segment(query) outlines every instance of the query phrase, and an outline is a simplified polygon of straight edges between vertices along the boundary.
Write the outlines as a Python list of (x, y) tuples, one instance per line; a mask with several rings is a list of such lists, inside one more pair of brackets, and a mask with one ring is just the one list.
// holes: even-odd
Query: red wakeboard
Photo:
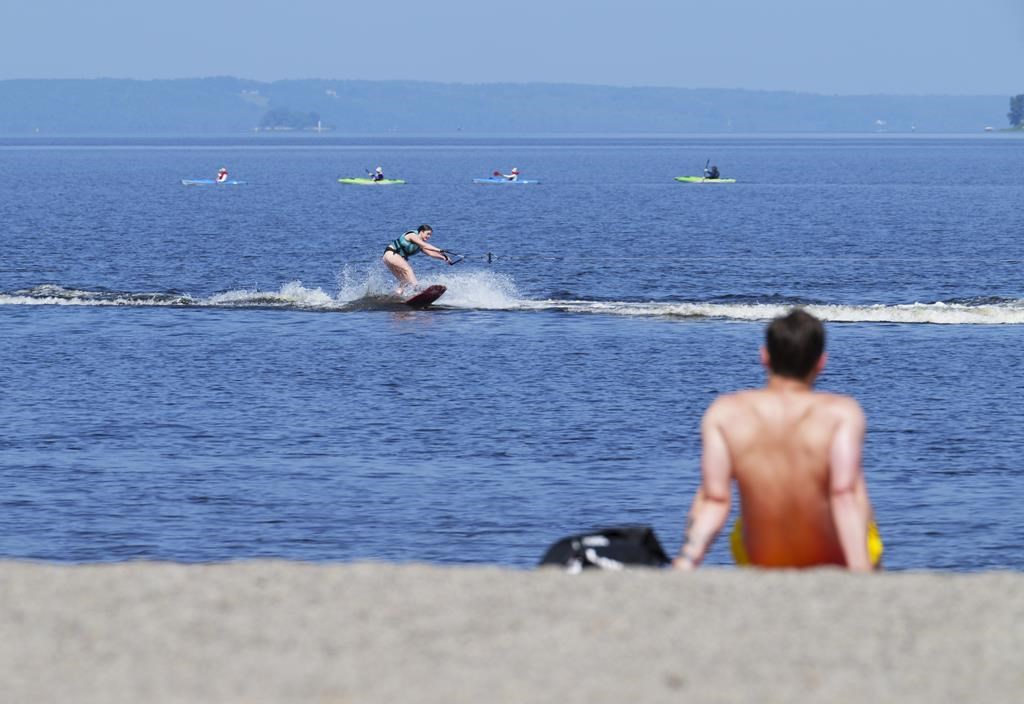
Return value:
[(416, 308), (425, 308), (429, 306), (446, 292), (446, 287), (442, 285), (432, 285), (403, 302), (407, 305)]

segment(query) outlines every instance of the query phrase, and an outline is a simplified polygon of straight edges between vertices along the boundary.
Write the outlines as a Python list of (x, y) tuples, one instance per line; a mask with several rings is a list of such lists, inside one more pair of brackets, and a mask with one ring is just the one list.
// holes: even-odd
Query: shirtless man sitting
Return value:
[(737, 481), (742, 511), (732, 535), (733, 552), (738, 564), (796, 568), (838, 564), (854, 571), (871, 571), (879, 562), (882, 546), (874, 524), (861, 463), (866, 420), (858, 402), (847, 396), (813, 391), (813, 383), (826, 364), (824, 327), (815, 317), (799, 309), (774, 320), (768, 327), (760, 358), (769, 373), (766, 387), (721, 396), (707, 409), (702, 422), (702, 481), (691, 506), (685, 542), (673, 566), (688, 571), (698, 566), (729, 515), (732, 480)]

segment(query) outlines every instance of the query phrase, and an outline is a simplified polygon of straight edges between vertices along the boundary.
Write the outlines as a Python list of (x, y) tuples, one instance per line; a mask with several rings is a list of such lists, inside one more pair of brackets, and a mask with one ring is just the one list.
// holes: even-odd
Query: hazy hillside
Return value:
[(81, 80), (0, 80), (0, 134), (159, 133), (198, 134), (245, 132), (262, 125), (302, 125), (318, 117), (323, 125), (344, 133), (413, 132), (534, 133), (541, 132), (870, 132), (878, 131), (977, 132), (987, 126), (1004, 127), (1009, 96), (833, 96), (780, 92), (660, 88), (632, 88), (547, 84), (455, 84), (391, 81), (290, 80), (267, 83), (231, 78), (142, 81), (113, 79)]

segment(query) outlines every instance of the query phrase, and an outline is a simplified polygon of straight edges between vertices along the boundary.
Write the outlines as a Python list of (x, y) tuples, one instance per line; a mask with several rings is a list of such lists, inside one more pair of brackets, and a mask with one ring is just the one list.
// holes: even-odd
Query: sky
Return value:
[(1024, 0), (272, 0), (178, 0), (174, 3), (133, 0), (4, 0), (0, 5), (0, 80), (24, 78), (120, 78), (153, 79), (228, 76), (264, 81), (310, 78), (349, 80), (408, 80), (459, 83), (534, 82), (794, 91), (824, 94), (1009, 95), (1024, 93)]

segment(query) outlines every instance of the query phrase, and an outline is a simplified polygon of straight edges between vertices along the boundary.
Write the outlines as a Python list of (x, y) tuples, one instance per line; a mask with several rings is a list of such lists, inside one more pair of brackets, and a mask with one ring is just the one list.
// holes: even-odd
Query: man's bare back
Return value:
[(823, 333), (819, 323), (802, 311), (772, 325), (791, 324), (793, 336), (808, 335), (805, 329), (819, 330), (822, 338), (800, 362), (800, 377), (774, 372), (768, 350), (762, 350), (762, 361), (770, 373), (765, 388), (722, 395), (706, 411), (702, 424), (702, 483), (691, 508), (687, 540), (676, 563), (679, 568), (691, 568), (699, 563), (728, 516), (732, 481), (737, 481), (741, 504), (742, 527), (738, 537), (746, 561), (763, 567), (806, 567), (818, 565), (843, 565), (855, 570), (871, 570), (866, 538), (871, 514), (861, 463), (866, 418), (857, 402), (847, 396), (813, 391), (813, 382), (824, 366)]
[[(707, 432), (720, 434), (731, 456), (733, 474), (740, 488), (744, 543), (751, 563), (762, 566), (796, 567), (829, 564), (845, 565), (846, 561), (833, 521), (831, 503), (833, 478), (830, 471), (830, 461), (838, 435), (845, 434), (863, 438), (864, 418), (857, 402), (847, 397), (795, 388), (781, 378), (765, 389), (741, 392), (722, 397), (707, 411)], [(856, 495), (866, 497), (862, 482), (851, 477)]]

